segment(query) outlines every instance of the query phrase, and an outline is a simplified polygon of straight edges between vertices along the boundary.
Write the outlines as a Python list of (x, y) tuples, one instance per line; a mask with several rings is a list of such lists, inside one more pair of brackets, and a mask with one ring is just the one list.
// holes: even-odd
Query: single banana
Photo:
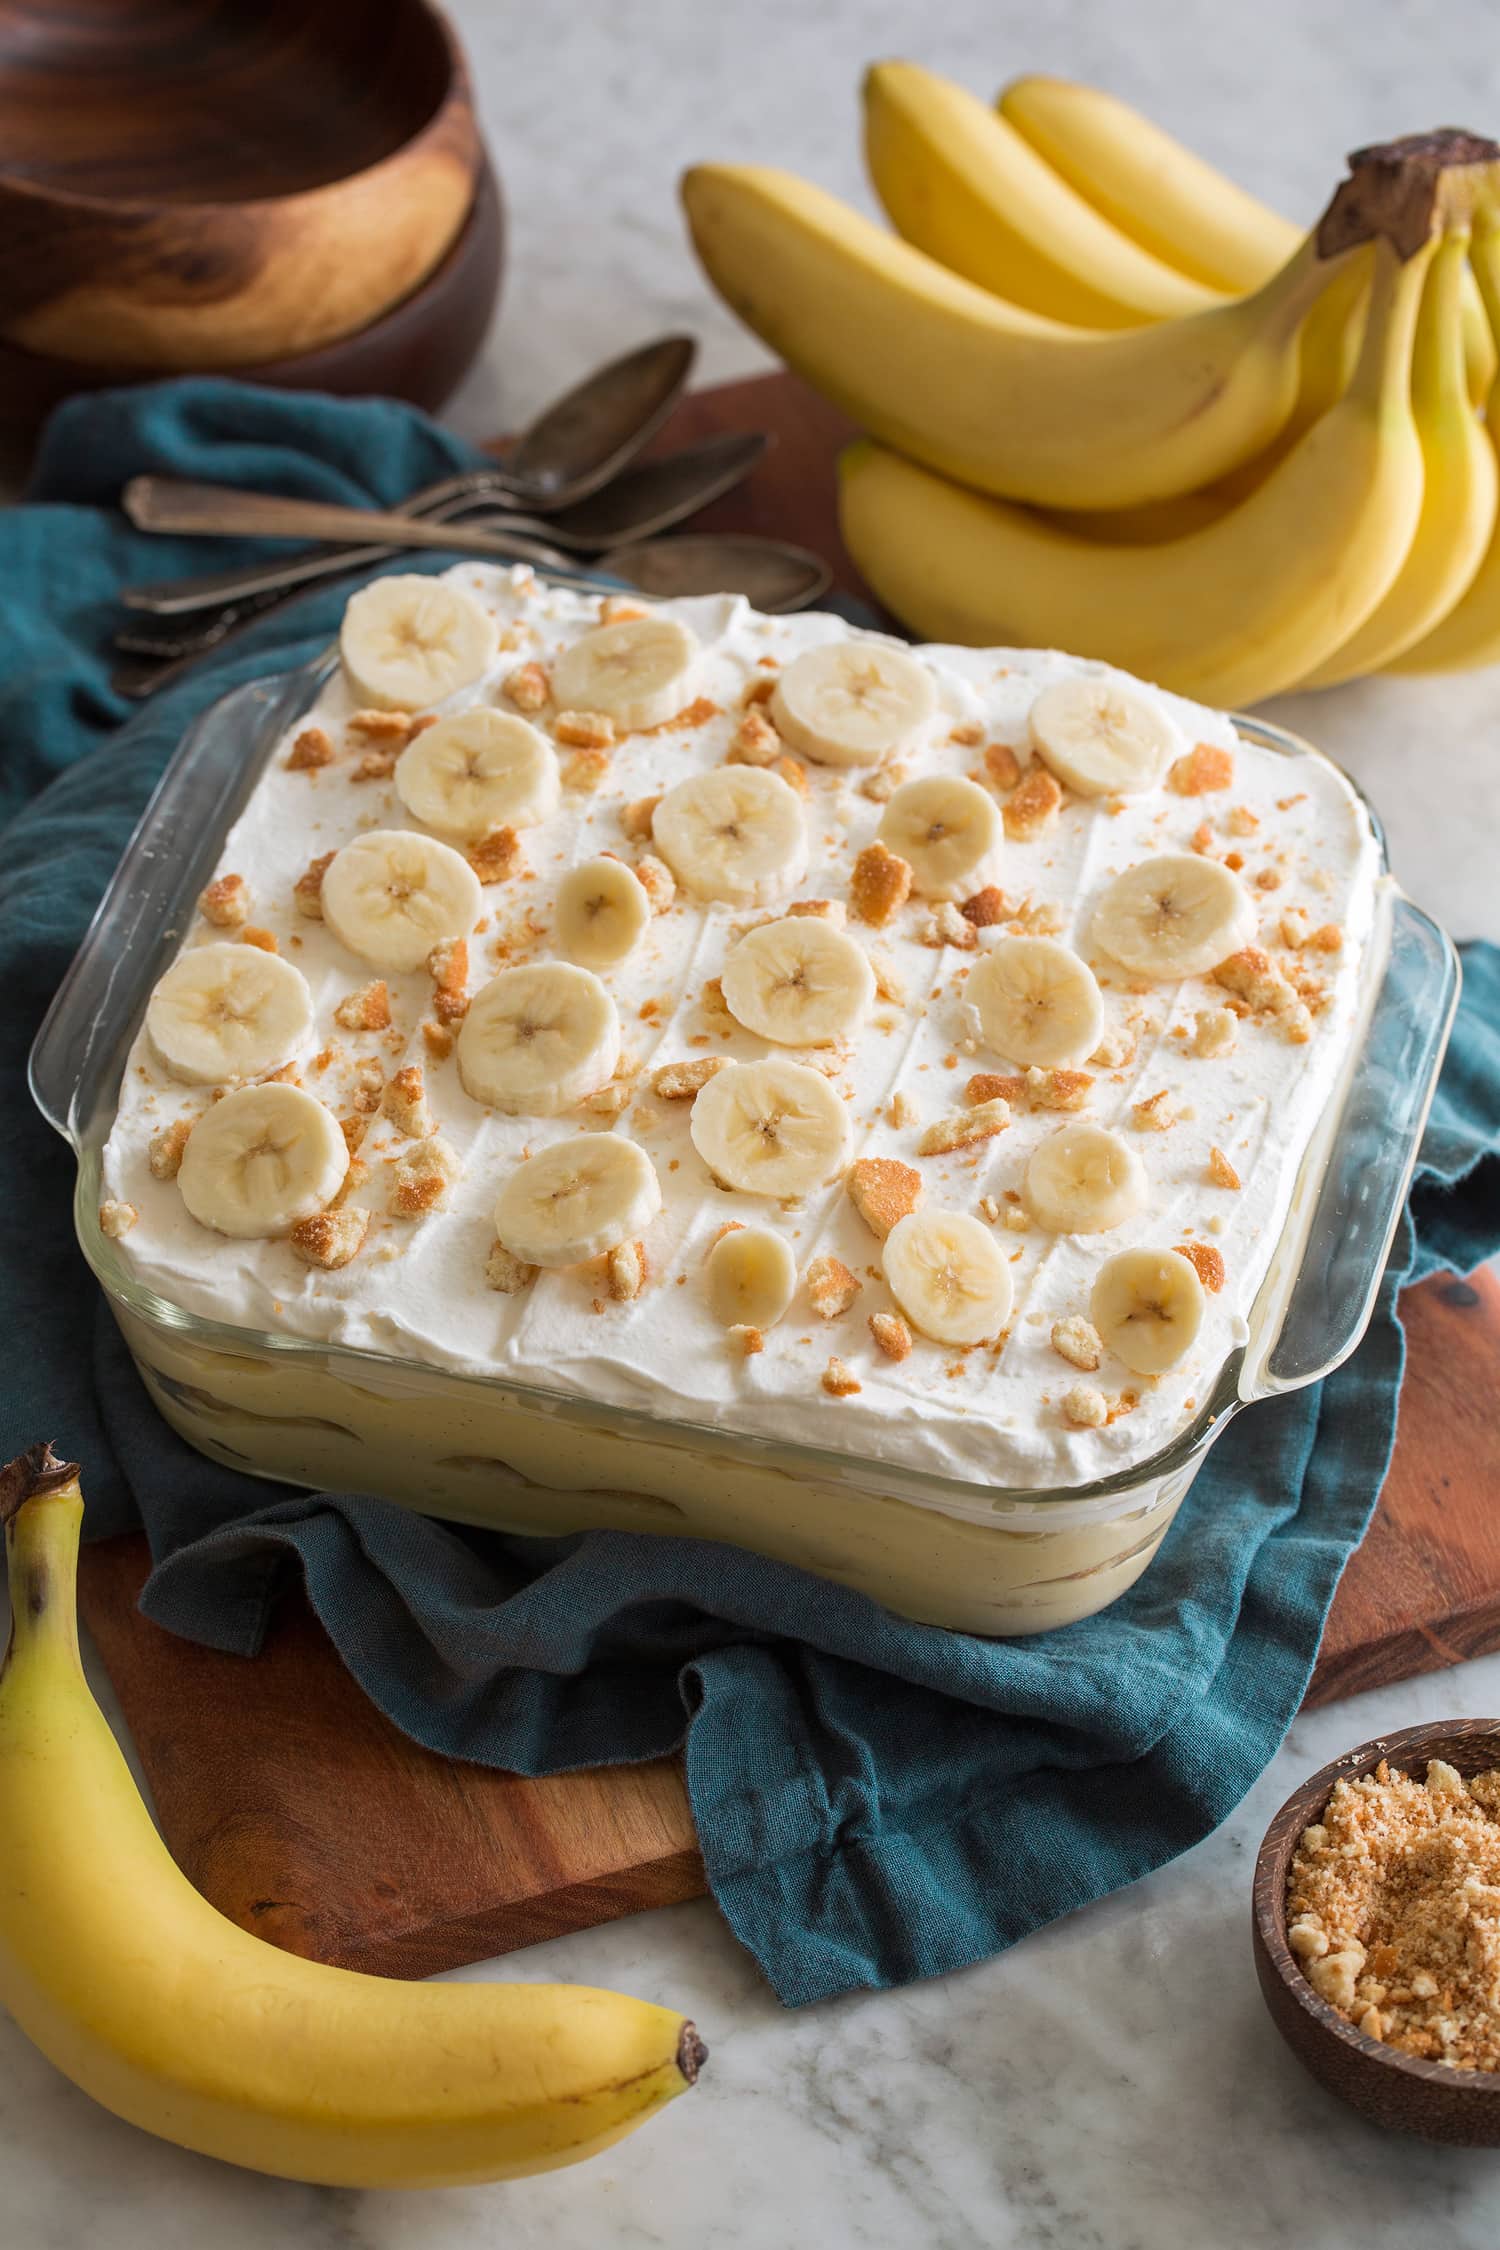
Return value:
[[(1059, 176), (1123, 234), (1183, 275), (1208, 286), (1240, 295), (1261, 288), (1295, 254), (1302, 231), (1129, 105), (1102, 90), (1057, 78), (1034, 74), (1013, 81), (1000, 94), (997, 109)], [(1463, 282), (1463, 316), (1469, 397), (1474, 404), (1483, 401), (1496, 374), (1497, 354), (1472, 276)], [(1303, 372), (1332, 377), (1339, 359), (1343, 308), (1319, 337), (1312, 335), (1319, 316), (1310, 320), (1304, 348), (1314, 365)], [(1341, 380), (1324, 389), (1324, 406), (1339, 394)]]
[(689, 1130), (696, 1150), (712, 1174), (729, 1189), (781, 1198), (797, 1198), (842, 1171), (850, 1157), (851, 1129), (846, 1105), (820, 1072), (780, 1058), (753, 1063), (728, 1063), (708, 1080), (694, 1098)]
[(1003, 835), (1003, 821), (993, 796), (976, 782), (950, 775), (933, 775), (900, 784), (887, 802), (877, 832), (877, 839), (911, 866), (914, 887), (921, 895), (938, 900), (963, 900), (995, 877)]
[(1196, 853), (1155, 855), (1121, 872), (1104, 891), (1091, 922), (1092, 943), (1133, 973), (1156, 981), (1205, 974), (1251, 942), (1256, 932), (1256, 912), (1249, 892), (1223, 863)]
[(732, 1015), (747, 1030), (774, 1043), (796, 1047), (827, 1045), (856, 1032), (868, 1013), (875, 994), (875, 976), (864, 950), (845, 932), (816, 916), (789, 916), (748, 931), (727, 953), (721, 976), (723, 997)]
[(873, 638), (832, 641), (806, 650), (779, 673), (770, 704), (771, 718), (791, 747), (813, 762), (836, 767), (874, 766), (916, 748), (938, 712), (938, 696), (932, 674), (918, 658)]
[(1038, 695), (1029, 711), (1028, 726), (1033, 748), (1057, 778), (1077, 794), (1086, 797), (1133, 794), (1155, 787), (1180, 747), (1178, 733), (1158, 705), (1134, 690), (1106, 679), (1075, 676), (1057, 681)]
[(1036, 1221), (1050, 1233), (1089, 1234), (1111, 1230), (1146, 1208), (1150, 1185), (1141, 1158), (1118, 1133), (1096, 1124), (1080, 1121), (1067, 1124), (1038, 1144), (1029, 1161), (1025, 1179), (1025, 1200)]
[(610, 718), (621, 734), (666, 724), (693, 700), (700, 646), (691, 631), (677, 619), (653, 616), (604, 625), (586, 634), (561, 652), (552, 667), (552, 697), (561, 709), (594, 711)]
[(662, 1206), (660, 1183), (649, 1156), (638, 1144), (612, 1132), (582, 1133), (546, 1147), (520, 1162), (503, 1187), (494, 1212), (495, 1233), (503, 1246), (525, 1264), (556, 1269), (596, 1257), (643, 1233)]
[(567, 961), (593, 969), (614, 965), (630, 955), (651, 920), (651, 902), (633, 870), (617, 858), (601, 856), (576, 865), (563, 876), (558, 888), (554, 921), (554, 944)]
[(698, 899), (741, 905), (771, 904), (795, 887), (806, 871), (808, 850), (805, 822), (798, 796), (781, 776), (767, 769), (745, 765), (727, 765), (685, 778), (662, 796), (653, 813), (652, 836), (659, 852), (680, 885)]
[(1123, 329), (1203, 310), (1222, 299), (1224, 291), (1189, 280), (1115, 227), (1069, 185), (1009, 122), (965, 89), (911, 63), (896, 61), (872, 66), (864, 81), (865, 157), (876, 191), (892, 224), (907, 241), (951, 270), (1019, 306), (1055, 319), (1101, 330)]
[(1302, 232), (1128, 104), (1097, 88), (1037, 73), (1013, 80), (999, 95), (998, 111), (1053, 171), (1120, 231), (1162, 261), (1212, 289), (1239, 295), (1257, 288), (1294, 254)]
[(0, 1474), (0, 1516), (6, 1518), (13, 1633), (0, 1684), (0, 1999), (24, 2032), (73, 2083), (128, 2123), (192, 2151), (277, 2177), (350, 2188), (456, 2187), (553, 2168), (588, 2156), (620, 2139), (693, 2082), (706, 2050), (677, 2013), (589, 1987), (403, 1982), (350, 1972), (281, 1951), (218, 1914), (168, 1856), (82, 1671), (76, 1629), (76, 1564), (83, 1505), (76, 1472), (39, 1447)]
[(496, 657), (499, 635), (494, 617), (469, 595), (444, 578), (397, 575), (378, 579), (354, 594), (346, 606), (340, 630), (340, 655), (351, 690), (359, 703), (381, 709), (422, 710), (477, 682)]
[(466, 859), (449, 845), (410, 831), (371, 830), (337, 851), (324, 874), (321, 891), (322, 920), (346, 948), (382, 970), (407, 973), (422, 967), (438, 942), (467, 936), (481, 915), (481, 885)]
[(1431, 245), (1402, 263), (1382, 240), (1359, 365), (1347, 393), (1243, 503), (1197, 532), (1156, 545), (1119, 546), (1079, 537), (1043, 514), (984, 498), (866, 441), (847, 450), (841, 460), (841, 526), (851, 557), (879, 598), (922, 638), (979, 645), (1059, 646), (1102, 659), (1210, 705), (1235, 708), (1293, 686), (1355, 630), (1383, 598), (1406, 560), (1422, 510), (1422, 454), (1408, 396), (1413, 330)]
[(272, 1238), (327, 1207), (343, 1184), (349, 1164), (348, 1148), (336, 1118), (316, 1097), (288, 1083), (239, 1088), (225, 1095), (195, 1124), (183, 1149), (176, 1182), (187, 1210), (201, 1224), (227, 1236), (244, 1239)]
[(504, 1113), (543, 1116), (556, 1115), (600, 1090), (613, 1076), (621, 1051), (620, 1023), (614, 1000), (589, 968), (549, 960), (502, 969), (474, 996), (461, 1022), (456, 1049), (460, 1079), (472, 1098)]
[[(1468, 588), (1444, 617), (1404, 652), (1386, 663), (1386, 669), (1403, 675), (1468, 669), (1500, 662), (1500, 524), (1497, 520), (1487, 548)], [(1500, 219), (1492, 214), (1477, 224), (1470, 252), (1488, 317), (1500, 337)], [(1487, 401), (1486, 436), (1493, 455), (1500, 455), (1500, 382), (1498, 378)]]
[(965, 987), (965, 999), (977, 1009), (985, 1043), (998, 1055), (1026, 1067), (1071, 1065), (1085, 1061), (1098, 1045), (1104, 1029), (1103, 998), (1089, 966), (1067, 945), (1048, 937), (1009, 936), (1000, 939), (975, 965)]
[(1500, 491), (1494, 449), (1468, 398), (1463, 349), (1461, 283), (1467, 270), (1468, 233), (1458, 230), (1444, 238), (1430, 269), (1417, 325), (1412, 374), (1412, 408), (1422, 449), (1424, 472), (1422, 511), (1406, 561), (1387, 594), (1350, 638), (1300, 680), (1302, 689), (1332, 685), (1374, 671), (1419, 644), (1452, 613), (1475, 578), (1495, 532)]
[(995, 1339), (1010, 1314), (1013, 1293), (1010, 1267), (991, 1230), (970, 1215), (949, 1209), (925, 1206), (907, 1214), (895, 1223), (882, 1246), (882, 1270), (895, 1300), (912, 1325), (935, 1342), (965, 1347)]
[(1184, 1359), (1197, 1337), (1207, 1300), (1195, 1267), (1177, 1251), (1140, 1248), (1120, 1251), (1104, 1261), (1091, 1290), (1090, 1317), (1106, 1347), (1133, 1372), (1147, 1377), (1165, 1372)]
[(1356, 251), (1322, 259), (1311, 237), (1261, 292), (1180, 319), (1113, 334), (1064, 326), (996, 298), (883, 231), (834, 198), (788, 174), (757, 167), (703, 166), (687, 172), (682, 191), (695, 245), (709, 277), (731, 308), (801, 375), (887, 444), (982, 491), (1064, 508), (1123, 507), (1196, 488), (1260, 452), (1285, 424), (1298, 396), (1299, 333), (1308, 314)]
[(463, 842), (476, 840), (499, 826), (526, 827), (545, 821), (557, 808), (560, 786), (556, 756), (547, 740), (523, 718), (484, 706), (479, 706), (440, 720), (415, 738), (399, 757), (393, 774), (397, 792), (410, 815), (442, 835)]
[(272, 1072), (292, 1060), (312, 1026), (314, 1005), (305, 977), (290, 961), (243, 943), (216, 942), (191, 949), (180, 956), (157, 983), (146, 1006), (146, 1028), (153, 1047), (172, 1077), (189, 1084), (217, 1084)]
[(796, 1263), (787, 1240), (768, 1227), (739, 1226), (720, 1236), (708, 1255), (705, 1272), (710, 1307), (715, 1318), (727, 1327), (743, 1325), (764, 1329), (774, 1325), (789, 1307), (796, 1289)]

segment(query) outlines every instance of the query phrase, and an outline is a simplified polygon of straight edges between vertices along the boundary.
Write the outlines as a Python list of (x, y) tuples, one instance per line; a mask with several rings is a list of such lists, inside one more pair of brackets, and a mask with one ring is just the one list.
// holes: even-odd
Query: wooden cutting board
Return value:
[[(131, 1537), (87, 1550), (81, 1574), (81, 1608), (121, 1699), (169, 1846), (194, 1882), (230, 1916), (294, 1951), (391, 1974), (419, 1976), (703, 1891), (704, 1878), (682, 1781), (673, 1760), (532, 1781), (432, 1756), (404, 1738), (353, 1685), (300, 1594), (286, 1598), (259, 1659), (228, 1658), (175, 1640), (142, 1618), (134, 1605), (149, 1564), (144, 1540)], [(1500, 1283), (1486, 1275), (1472, 1284), (1438, 1276), (1402, 1299), (1410, 1349), (1395, 1460), (1372, 1532), (1340, 1585), (1308, 1698), (1310, 1704), (1447, 1665), (1500, 1645), (1500, 1419), (1492, 1410), (1500, 1358)], [(663, 443), (751, 426), (773, 430), (777, 447), (749, 486), (700, 518), (704, 528), (754, 529), (799, 540), (836, 562), (840, 586), (862, 592), (837, 538), (830, 464), (847, 426), (790, 377), (772, 376), (698, 395), (682, 405)]]

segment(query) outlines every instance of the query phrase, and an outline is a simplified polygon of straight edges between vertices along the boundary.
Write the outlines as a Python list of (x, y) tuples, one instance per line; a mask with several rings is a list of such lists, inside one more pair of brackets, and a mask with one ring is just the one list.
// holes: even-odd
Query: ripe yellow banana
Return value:
[(1371, 309), (1358, 363), (1348, 391), (1240, 507), (1185, 537), (1145, 547), (1111, 546), (1080, 538), (1044, 514), (984, 499), (868, 441), (849, 449), (841, 464), (841, 523), (849, 551), (871, 586), (896, 614), (925, 637), (964, 643), (1058, 646), (1108, 660), (1211, 704), (1241, 705), (1291, 686), (1349, 637), (1383, 598), (1407, 557), (1422, 509), (1422, 456), (1409, 399), (1414, 325), (1432, 243), (1405, 261), (1383, 240), (1377, 245)]
[[(1123, 234), (1189, 278), (1236, 294), (1258, 289), (1286, 263), (1300, 239), (1299, 229), (1125, 102), (1101, 90), (1059, 78), (1033, 74), (1011, 82), (999, 95), (998, 110), (1067, 183)], [(1463, 311), (1469, 397), (1476, 404), (1484, 399), (1497, 373), (1496, 347), (1472, 276), (1464, 276)], [(1308, 323), (1307, 350), (1315, 366), (1326, 362), (1336, 371), (1341, 322), (1316, 317)], [(1327, 389), (1328, 404), (1342, 386), (1341, 378)], [(1343, 375), (1353, 361), (1351, 344)]]
[(389, 2188), (475, 2183), (553, 2168), (592, 2154), (626, 2134), (692, 2082), (704, 2052), (691, 2025), (671, 2011), (586, 1987), (404, 1983), (343, 1971), (286, 1954), (221, 1917), (188, 1883), (168, 1856), (81, 1672), (76, 1632), (75, 1577), (82, 1502), (76, 1472), (38, 1447), (0, 1475), (15, 1625), (0, 1685), (0, 2002), (59, 2069), (113, 2113), (176, 2144), (265, 2173), (323, 2184)]
[(1121, 231), (1160, 259), (1211, 288), (1238, 295), (1256, 289), (1294, 253), (1302, 232), (1128, 104), (1088, 85), (1040, 74), (1019, 77), (1004, 88), (997, 103), (1001, 115), (1060, 176)]
[[(1500, 523), (1498, 519), (1488, 547), (1465, 593), (1433, 629), (1383, 668), (1400, 675), (1471, 669), (1500, 662)], [(1500, 211), (1486, 214), (1476, 226), (1471, 255), (1486, 311), (1500, 339)], [(1500, 471), (1500, 383), (1498, 379), (1489, 399), (1485, 434)]]
[(904, 239), (949, 269), (1023, 308), (1084, 327), (1121, 330), (1210, 308), (1226, 293), (1190, 280), (1116, 228), (1068, 184), (1010, 123), (967, 90), (913, 64), (895, 61), (875, 65), (867, 72), (863, 87), (866, 160), (877, 192), (891, 222)]
[(886, 443), (981, 490), (1062, 508), (1121, 508), (1203, 486), (1266, 448), (1285, 424), (1298, 397), (1298, 334), (1309, 311), (1358, 252), (1323, 259), (1310, 238), (1263, 291), (1178, 320), (1117, 333), (1080, 330), (1024, 311), (961, 279), (825, 193), (785, 173), (760, 167), (700, 166), (685, 174), (682, 193), (695, 244), (710, 278), (730, 306), (797, 371)]
[(1496, 526), (1498, 478), (1494, 451), (1468, 398), (1464, 366), (1462, 287), (1470, 244), (1467, 230), (1445, 236), (1429, 271), (1416, 329), (1412, 378), (1412, 407), (1422, 449), (1424, 474), (1422, 512), (1409, 554), (1390, 590), (1350, 638), (1301, 680), (1304, 687), (1329, 686), (1376, 669), (1423, 640), (1461, 599), (1483, 561)]

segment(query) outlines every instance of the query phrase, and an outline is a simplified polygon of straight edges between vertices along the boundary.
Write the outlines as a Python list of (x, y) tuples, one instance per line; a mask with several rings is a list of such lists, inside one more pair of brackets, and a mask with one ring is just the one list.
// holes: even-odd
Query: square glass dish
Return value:
[[(1249, 1317), (1247, 1340), (1224, 1358), (1185, 1429), (1141, 1463), (1089, 1483), (1048, 1490), (996, 1487), (826, 1448), (591, 1400), (498, 1375), (462, 1373), (369, 1349), (253, 1330), (208, 1319), (144, 1285), (100, 1225), (101, 1165), (126, 1061), (153, 986), (178, 949), (228, 834), (286, 729), (313, 705), (333, 669), (330, 660), (246, 685), (221, 700), (191, 729), (159, 783), (38, 1036), (31, 1060), (32, 1095), (77, 1154), (77, 1235), (156, 1405), (188, 1443), (229, 1466), (299, 1485), (370, 1491), (434, 1515), (548, 1536), (602, 1526), (727, 1541), (852, 1585), (900, 1613), (956, 1629), (1006, 1636), (1067, 1624), (1107, 1606), (1144, 1572), (1216, 1435), (1243, 1405), (1318, 1380), (1352, 1352), (1366, 1326), (1410, 1179), (1456, 1004), (1460, 969), (1450, 940), (1382, 871), (1373, 926), (1361, 959), (1357, 1017), (1337, 1086), (1303, 1158), (1289, 1213)], [(1274, 728), (1236, 719), (1242, 737), (1294, 763), (1322, 754)]]

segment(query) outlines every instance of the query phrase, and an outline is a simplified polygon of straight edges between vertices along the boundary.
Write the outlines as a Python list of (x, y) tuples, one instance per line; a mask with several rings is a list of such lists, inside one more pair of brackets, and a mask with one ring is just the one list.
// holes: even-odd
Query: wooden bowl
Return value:
[(1282, 1807), (1268, 1829), (1257, 1858), (1253, 1889), (1253, 1943), (1258, 1980), (1274, 2023), (1297, 2058), (1328, 2089), (1383, 2128), (1435, 2141), (1475, 2147), (1500, 2146), (1500, 2072), (1462, 2071), (1402, 2054), (1360, 2032), (1314, 1991), (1286, 1940), (1285, 1902), (1288, 1871), (1303, 1829), (1318, 1818), (1336, 1781), (1370, 1774), (1383, 1758), (1402, 1769), (1423, 1771), (1429, 1758), (1444, 1759), (1466, 1777), (1500, 1765), (1500, 1719), (1451, 1720), (1410, 1728), (1364, 1743), (1312, 1775)]
[(430, 276), (456, 241), (472, 204), (482, 156), (465, 63), (446, 21), (427, 0), (248, 0), (0, 0), (0, 338), (40, 355), (162, 373), (236, 368), (308, 354), (366, 328)]
[[(401, 398), (434, 411), (459, 384), (484, 343), (499, 291), (503, 259), (503, 213), (497, 185), (487, 165), (481, 171), (475, 201), (458, 238), (436, 271), (410, 296), (357, 334), (298, 357), (217, 370), (222, 375), (290, 388), (350, 395), (381, 395)], [(126, 365), (96, 365), (23, 351), (0, 338), (0, 438), (18, 456), (50, 409), (75, 392), (157, 379), (157, 371)]]

